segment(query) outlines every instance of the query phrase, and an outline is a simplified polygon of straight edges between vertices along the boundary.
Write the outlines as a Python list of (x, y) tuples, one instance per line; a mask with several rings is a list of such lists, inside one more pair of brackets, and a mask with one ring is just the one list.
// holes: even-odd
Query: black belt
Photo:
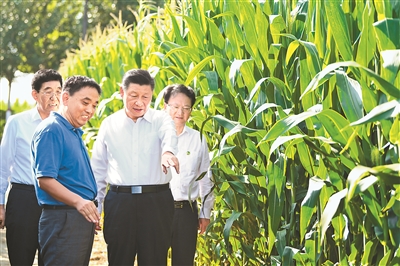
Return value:
[(23, 184), (17, 183), (10, 183), (12, 184), (12, 188), (21, 189), (31, 191), (35, 191), (35, 189), (34, 185)]
[[(45, 204), (41, 206), (44, 209), (58, 210), (65, 209), (74, 209), (76, 208), (68, 205), (47, 205)], [(98, 206), (98, 202), (97, 200), (93, 200), (93, 204), (94, 203), (97, 208)]]
[(132, 186), (124, 186), (110, 185), (110, 190), (114, 192), (121, 193), (139, 194), (146, 193), (160, 192), (169, 189), (169, 183), (165, 184), (159, 185), (152, 185)]
[(177, 209), (181, 209), (185, 207), (183, 206), (193, 206), (197, 203), (195, 201), (191, 202), (190, 202), (186, 200), (182, 201), (174, 201), (174, 207)]

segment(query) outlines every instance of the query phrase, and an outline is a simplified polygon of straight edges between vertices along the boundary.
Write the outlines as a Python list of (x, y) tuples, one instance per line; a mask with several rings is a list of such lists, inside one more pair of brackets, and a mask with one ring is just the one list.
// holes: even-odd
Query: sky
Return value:
[[(31, 95), (31, 81), (33, 77), (34, 73), (24, 73), (17, 71), (16, 73), (16, 77), (13, 82), (12, 84), (11, 91), (11, 104), (13, 104), (18, 98), (20, 103), (22, 103), (26, 101), (30, 104), (34, 104), (35, 102)], [(7, 104), (8, 94), (8, 82), (5, 78), (1, 78), (0, 82), (1, 88), (1, 101), (3, 101)]]

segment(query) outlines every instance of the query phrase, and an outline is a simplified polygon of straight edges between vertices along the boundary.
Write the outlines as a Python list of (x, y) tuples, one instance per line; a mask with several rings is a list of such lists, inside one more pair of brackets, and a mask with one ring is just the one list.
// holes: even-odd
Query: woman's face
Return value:
[(191, 100), (189, 97), (182, 93), (178, 93), (178, 94), (171, 96), (168, 102), (165, 106), (165, 108), (168, 113), (174, 121), (177, 128), (178, 127), (182, 127), (185, 125), (189, 118), (191, 114), (192, 109), (191, 107), (192, 105)]

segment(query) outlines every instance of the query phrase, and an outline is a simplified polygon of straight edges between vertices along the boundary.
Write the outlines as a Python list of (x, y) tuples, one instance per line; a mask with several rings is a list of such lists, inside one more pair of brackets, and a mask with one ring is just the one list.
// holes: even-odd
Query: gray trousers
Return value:
[(75, 209), (57, 209), (55, 210), (43, 209), (39, 222), (39, 244), (41, 249), (43, 261), (45, 266), (62, 265), (70, 266), (73, 265), (88, 265), (89, 263), (94, 237), (95, 225), (89, 222)]

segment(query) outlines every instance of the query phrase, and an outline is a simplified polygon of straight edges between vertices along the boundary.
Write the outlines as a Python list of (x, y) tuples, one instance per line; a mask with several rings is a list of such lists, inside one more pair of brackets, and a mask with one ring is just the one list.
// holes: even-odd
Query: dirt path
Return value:
[(6, 242), (6, 238), (5, 229), (0, 229), (0, 265), (8, 266), (10, 265), (8, 259), (7, 249)]
[[(106, 244), (105, 244), (102, 232), (99, 232), (95, 237), (90, 261), (89, 265), (97, 266), (102, 265), (107, 265), (107, 259)], [(8, 261), (8, 256), (6, 242), (6, 233), (5, 229), (0, 229), (0, 265), (3, 266), (10, 266), (9, 259)], [(37, 260), (35, 259), (34, 265), (37, 265)]]

